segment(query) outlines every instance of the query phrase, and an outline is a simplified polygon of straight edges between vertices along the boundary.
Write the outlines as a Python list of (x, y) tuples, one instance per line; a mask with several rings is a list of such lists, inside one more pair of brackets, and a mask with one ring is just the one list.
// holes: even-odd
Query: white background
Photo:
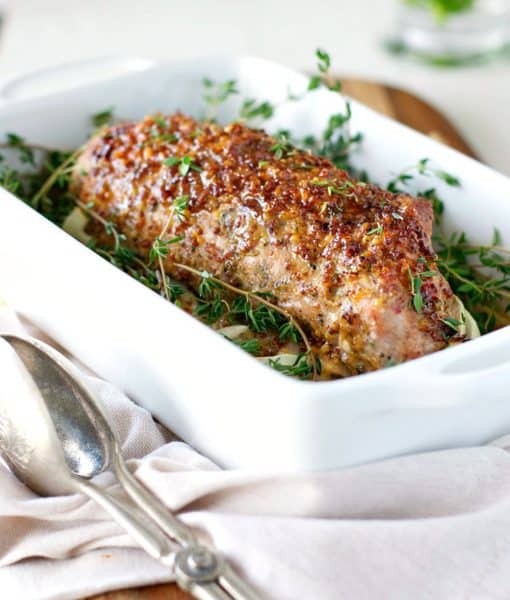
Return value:
[(483, 67), (454, 70), (435, 69), (389, 57), (380, 49), (380, 41), (393, 27), (396, 4), (393, 0), (89, 0), (9, 0), (10, 14), (0, 35), (0, 79), (11, 77), (41, 67), (87, 57), (121, 55), (163, 58), (190, 57), (227, 53), (259, 55), (301, 69), (313, 69), (315, 47), (320, 46), (331, 52), (335, 72), (344, 75), (362, 76), (393, 83), (416, 92), (436, 105), (455, 123), (485, 162), (510, 176), (510, 62)]

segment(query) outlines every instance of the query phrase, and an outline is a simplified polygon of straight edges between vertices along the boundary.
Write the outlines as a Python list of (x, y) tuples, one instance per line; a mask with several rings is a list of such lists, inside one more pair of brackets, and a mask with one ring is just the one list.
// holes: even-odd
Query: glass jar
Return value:
[[(447, 8), (442, 11), (438, 10), (443, 4), (440, 0), (400, 0), (396, 31), (391, 46), (395, 50), (415, 55), (438, 64), (460, 64), (490, 57), (506, 48), (510, 41), (510, 0), (476, 0), (466, 3), (466, 9), (455, 12), (448, 12)], [(443, 3), (448, 7), (448, 0)]]

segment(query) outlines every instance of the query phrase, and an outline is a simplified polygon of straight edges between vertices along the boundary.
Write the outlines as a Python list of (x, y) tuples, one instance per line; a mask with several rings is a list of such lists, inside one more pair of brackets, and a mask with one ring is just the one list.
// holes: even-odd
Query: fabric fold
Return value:
[[(338, 471), (288, 475), (222, 469), (162, 429), (145, 410), (133, 403), (114, 386), (85, 374), (86, 383), (99, 399), (121, 443), (129, 468), (171, 508), (217, 546), (265, 596), (278, 599), (310, 598), (367, 600), (377, 598), (438, 600), (463, 598), (507, 600), (510, 595), (510, 492), (510, 435), (484, 447), (450, 450), (399, 458)], [(173, 574), (136, 548), (130, 538), (93, 502), (77, 494), (64, 497), (40, 498), (18, 481), (4, 465), (0, 465), (0, 585), (5, 600), (73, 600), (112, 589), (169, 581)], [(22, 330), (22, 324), (4, 307), (0, 309), (0, 330)], [(121, 492), (110, 473), (103, 473), (95, 481), (121, 496)]]

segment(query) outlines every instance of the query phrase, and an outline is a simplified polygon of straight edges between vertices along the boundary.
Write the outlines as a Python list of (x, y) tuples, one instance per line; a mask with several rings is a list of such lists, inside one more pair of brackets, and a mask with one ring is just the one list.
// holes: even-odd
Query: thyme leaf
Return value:
[(159, 258), (164, 259), (168, 257), (169, 251), (169, 246), (180, 242), (185, 238), (182, 236), (176, 236), (169, 239), (164, 240), (158, 237), (154, 241), (151, 248), (149, 255), (149, 264), (155, 263)]
[(216, 82), (210, 78), (204, 77), (202, 80), (202, 84), (204, 89), (203, 98), (208, 107), (207, 119), (212, 121), (216, 117), (218, 106), (225, 102), (230, 96), (238, 94), (237, 83), (235, 79), (230, 79), (223, 82)]
[(188, 155), (181, 157), (171, 156), (163, 160), (163, 165), (170, 167), (178, 166), (178, 170), (180, 175), (184, 177), (191, 171), (201, 172), (202, 168), (189, 156)]
[(330, 90), (337, 92), (341, 91), (341, 83), (333, 78), (330, 73), (331, 61), (330, 54), (321, 48), (317, 48), (315, 54), (317, 61), (318, 74), (312, 75), (308, 84), (308, 91), (312, 91), (319, 88), (323, 85)]
[(274, 106), (268, 101), (261, 102), (257, 104), (257, 101), (253, 99), (248, 99), (243, 102), (240, 111), (240, 120), (247, 121), (257, 118), (268, 119), (272, 117), (274, 113)]
[(110, 124), (113, 120), (114, 116), (114, 107), (110, 106), (105, 109), (94, 114), (91, 118), (92, 123), (95, 128), (100, 128)]

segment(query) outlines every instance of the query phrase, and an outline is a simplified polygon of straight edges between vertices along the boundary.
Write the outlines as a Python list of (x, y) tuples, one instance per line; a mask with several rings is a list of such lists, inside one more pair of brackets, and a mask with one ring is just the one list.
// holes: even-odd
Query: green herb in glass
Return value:
[(438, 22), (443, 23), (451, 17), (458, 14), (467, 12), (473, 8), (476, 0), (404, 0), (405, 4), (416, 7), (425, 9), (431, 12)]

